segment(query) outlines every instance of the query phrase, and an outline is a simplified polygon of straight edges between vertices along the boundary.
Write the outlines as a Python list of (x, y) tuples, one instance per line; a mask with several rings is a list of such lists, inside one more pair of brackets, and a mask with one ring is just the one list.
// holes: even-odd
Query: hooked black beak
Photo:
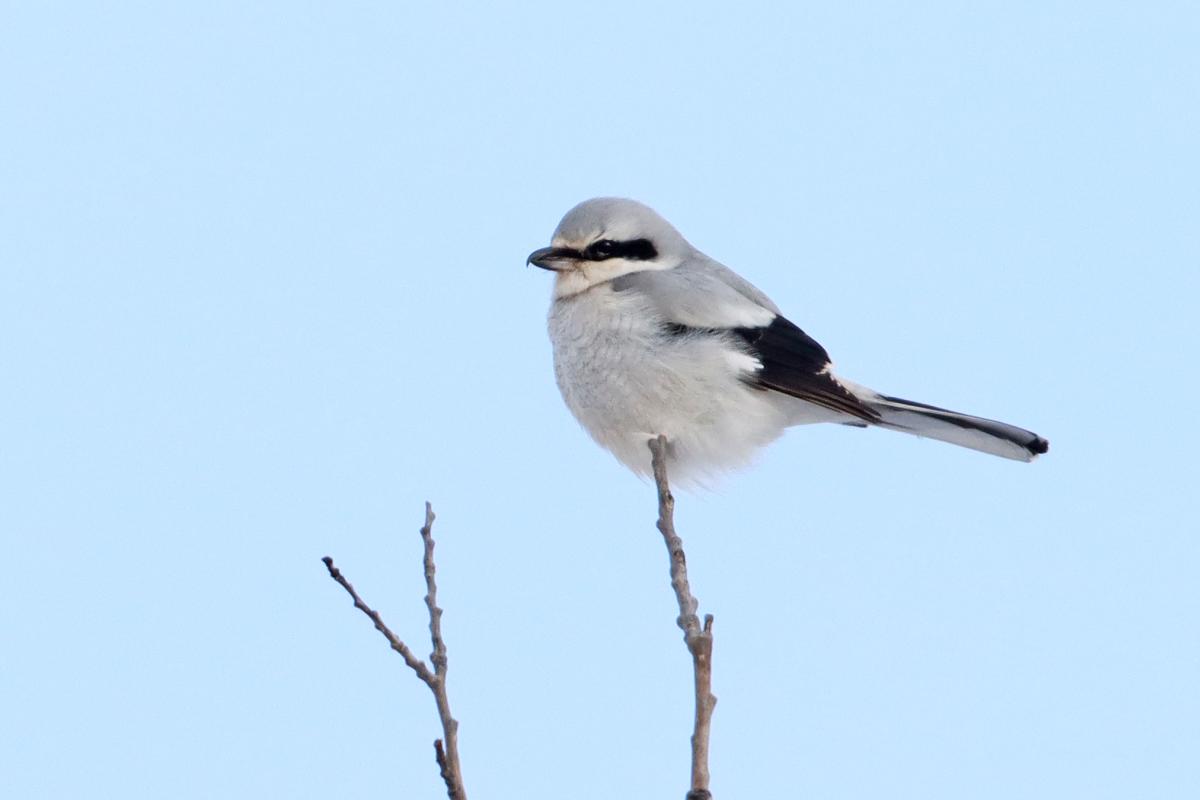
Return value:
[(552, 271), (565, 271), (571, 268), (571, 263), (579, 259), (581, 255), (577, 250), (561, 247), (546, 247), (534, 251), (527, 257), (527, 265), (532, 264), (544, 269)]

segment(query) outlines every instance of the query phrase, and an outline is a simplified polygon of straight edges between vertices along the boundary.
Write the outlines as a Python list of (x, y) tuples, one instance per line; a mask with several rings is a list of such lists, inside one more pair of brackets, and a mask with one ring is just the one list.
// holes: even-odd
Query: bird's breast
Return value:
[(549, 330), (554, 352), (556, 379), (567, 403), (577, 415), (602, 413), (614, 405), (632, 402), (652, 391), (653, 373), (662, 356), (658, 346), (661, 335), (656, 313), (644, 304), (604, 286), (553, 303), (549, 319)]
[(659, 312), (643, 295), (600, 287), (554, 303), (549, 316), (549, 332), (553, 344), (556, 379), (567, 406), (592, 437), (634, 470), (644, 472), (649, 463), (646, 440), (663, 433), (675, 443), (681, 462), (688, 460), (705, 467), (743, 461), (752, 449), (779, 434), (785, 424), (784, 415), (768, 393), (751, 388), (744, 379), (755, 364), (729, 337), (711, 333), (673, 334)]

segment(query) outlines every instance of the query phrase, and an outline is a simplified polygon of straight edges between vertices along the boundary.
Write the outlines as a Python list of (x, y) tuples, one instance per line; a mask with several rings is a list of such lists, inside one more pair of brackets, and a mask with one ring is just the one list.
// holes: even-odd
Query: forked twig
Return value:
[(434, 696), (443, 730), (444, 744), (442, 739), (434, 740), (435, 757), (450, 800), (466, 800), (457, 745), (457, 721), (452, 717), (446, 688), (447, 652), (441, 629), (442, 609), (437, 606), (436, 569), (433, 556), (435, 543), (432, 537), (432, 525), (435, 519), (431, 506), (427, 501), (424, 525), (420, 531), (424, 546), (424, 572), (427, 589), (425, 600), (430, 616), (430, 631), (433, 650), (430, 657), (433, 666), (432, 670), (421, 660), (415, 656), (409, 647), (389, 629), (378, 613), (366, 604), (328, 556), (322, 559), (330, 575), (351, 597), (355, 607), (367, 616), (393, 649), (401, 655), (405, 662), (430, 689)]
[(682, 541), (675, 531), (673, 518), (674, 500), (669, 488), (666, 463), (668, 439), (661, 435), (648, 441), (652, 457), (652, 468), (658, 495), (658, 529), (662, 534), (669, 553), (671, 584), (677, 598), (680, 612), (677, 623), (684, 633), (684, 640), (693, 661), (695, 697), (694, 728), (692, 738), (691, 787), (685, 800), (710, 800), (709, 747), (711, 719), (717, 700), (711, 690), (713, 637), (712, 633), (713, 617), (706, 614), (702, 627), (697, 614), (698, 602), (691, 592), (687, 574), (686, 558)]

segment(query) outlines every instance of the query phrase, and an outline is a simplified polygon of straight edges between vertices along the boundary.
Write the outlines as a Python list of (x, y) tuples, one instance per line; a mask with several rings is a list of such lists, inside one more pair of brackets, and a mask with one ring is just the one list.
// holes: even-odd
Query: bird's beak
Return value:
[(532, 264), (544, 269), (552, 271), (566, 271), (572, 268), (572, 264), (579, 259), (581, 254), (572, 248), (556, 247), (549, 247), (536, 250), (527, 257), (527, 265)]

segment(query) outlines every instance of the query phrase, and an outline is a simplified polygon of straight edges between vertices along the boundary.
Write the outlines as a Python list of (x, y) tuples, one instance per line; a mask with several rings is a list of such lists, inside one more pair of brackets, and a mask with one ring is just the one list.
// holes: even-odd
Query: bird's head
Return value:
[(650, 208), (636, 201), (622, 198), (595, 198), (580, 203), (565, 215), (554, 232), (550, 247), (539, 249), (528, 255), (527, 263), (556, 272), (555, 298), (568, 297), (626, 274), (642, 271), (672, 269), (691, 252), (691, 246), (668, 222)]

